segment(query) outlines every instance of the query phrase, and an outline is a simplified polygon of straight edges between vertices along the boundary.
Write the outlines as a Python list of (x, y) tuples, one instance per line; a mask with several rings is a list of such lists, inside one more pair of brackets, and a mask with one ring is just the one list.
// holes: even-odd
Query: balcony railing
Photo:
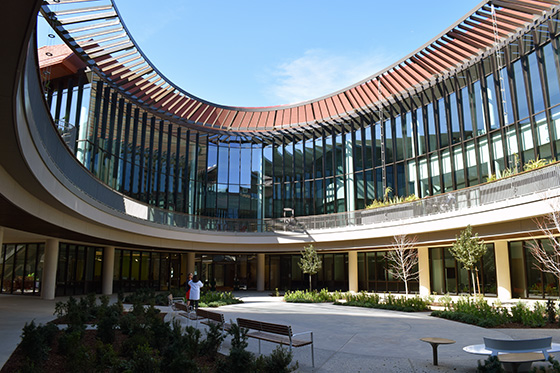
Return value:
[(403, 203), (382, 207), (341, 213), (310, 216), (267, 219), (261, 221), (252, 219), (244, 219), (210, 218), (171, 212), (151, 207), (148, 208), (147, 220), (160, 224), (190, 229), (235, 232), (263, 232), (284, 231), (303, 232), (309, 230), (331, 229), (342, 228), (350, 226), (370, 225), (417, 218), (486, 206), (529, 195), (542, 195), (551, 190), (560, 188), (560, 165), (552, 165), (543, 168), (523, 173), (501, 180), (410, 202)]

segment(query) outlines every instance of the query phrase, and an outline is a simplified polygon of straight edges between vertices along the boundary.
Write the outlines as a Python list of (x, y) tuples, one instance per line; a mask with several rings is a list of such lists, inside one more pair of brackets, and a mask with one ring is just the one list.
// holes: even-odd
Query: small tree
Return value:
[(549, 247), (548, 251), (537, 239), (535, 239), (527, 244), (531, 253), (536, 260), (535, 267), (543, 272), (550, 273), (560, 280), (560, 239), (557, 235), (560, 231), (560, 202), (551, 203), (552, 212), (545, 216), (534, 220), (538, 228), (549, 241)]
[(472, 228), (469, 224), (457, 238), (450, 251), (456, 260), (462, 263), (464, 269), (470, 270), (471, 274), (474, 295), (477, 295), (477, 288), (480, 289), (477, 264), (482, 256), (486, 253), (487, 249), (486, 245), (483, 240), (478, 237), (476, 233), (473, 237)]
[(404, 234), (394, 236), (394, 242), (387, 255), (389, 261), (388, 270), (391, 275), (403, 281), (405, 285), (405, 292), (408, 296), (409, 291), (408, 288), (408, 282), (418, 278), (419, 271), (417, 266), (418, 262), (418, 252), (415, 246), (417, 239), (417, 237), (409, 238)]
[(309, 245), (304, 247), (304, 249), (301, 253), (302, 257), (300, 258), (299, 267), (301, 268), (302, 272), (309, 275), (309, 291), (313, 290), (312, 289), (312, 275), (316, 274), (321, 268), (322, 263), (317, 254), (317, 252), (313, 245)]

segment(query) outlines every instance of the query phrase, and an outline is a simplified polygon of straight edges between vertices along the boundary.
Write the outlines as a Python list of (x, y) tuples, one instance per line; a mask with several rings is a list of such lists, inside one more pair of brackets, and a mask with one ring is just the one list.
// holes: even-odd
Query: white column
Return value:
[(508, 242), (504, 240), (494, 242), (495, 254), (496, 271), (497, 285), (497, 295), (500, 300), (503, 301), (511, 300), (512, 298), (510, 268), (509, 261)]
[(114, 263), (115, 255), (115, 247), (104, 247), (103, 253), (102, 284), (102, 295), (111, 295), (113, 292)]
[(257, 291), (264, 291), (265, 289), (265, 254), (261, 253), (257, 254)]
[(47, 239), (45, 246), (45, 255), (42, 278), (42, 283), (41, 298), (48, 300), (52, 300), (55, 298), (56, 282), (56, 276), (58, 260), (59, 244), (59, 240), (55, 239)]
[(429, 247), (418, 247), (418, 257), (419, 279), (419, 290), (421, 296), (426, 296), (430, 295), (431, 291), (430, 280), (430, 272), (429, 251)]
[(348, 264), (349, 286), (349, 291), (354, 292), (359, 292), (358, 285), (358, 255), (357, 251), (349, 251), (348, 254)]

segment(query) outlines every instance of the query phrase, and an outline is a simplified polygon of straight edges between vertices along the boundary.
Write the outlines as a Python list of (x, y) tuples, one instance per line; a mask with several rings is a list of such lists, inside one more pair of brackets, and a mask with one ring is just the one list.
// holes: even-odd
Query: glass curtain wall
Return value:
[[(227, 219), (259, 219), (282, 217), (287, 208), (293, 210), (296, 216), (337, 213), (363, 208), (376, 199), (382, 199), (390, 187), (389, 196), (415, 194), (420, 198), (482, 183), (491, 175), (501, 176), (508, 169), (522, 169), (523, 164), (536, 158), (551, 159), (558, 157), (560, 140), (560, 98), (557, 17), (538, 26), (538, 39), (532, 31), (500, 49), (501, 66), (497, 66), (495, 55), (490, 55), (442, 81), (382, 109), (340, 124), (301, 131), (298, 135), (275, 133), (263, 133), (253, 136), (239, 136), (233, 133), (205, 133), (202, 126), (191, 127), (145, 110), (121, 97), (119, 93), (94, 75), (91, 85), (90, 112), (81, 145), (83, 164), (105, 183), (128, 196), (158, 207), (184, 213), (224, 219), (215, 229), (227, 229)], [(69, 110), (70, 116), (76, 117), (79, 111), (56, 96), (64, 93), (64, 89), (49, 92), (56, 119)]]
[(181, 273), (185, 271), (181, 264), (181, 254), (158, 252), (148, 252), (135, 250), (115, 249), (115, 255), (113, 281), (113, 291), (117, 292), (121, 291), (128, 292), (143, 288), (147, 288), (157, 290), (169, 290), (172, 288), (179, 288), (185, 285), (181, 281)]
[[(272, 290), (277, 289), (281, 291), (290, 290), (309, 289), (309, 275), (302, 272), (299, 266), (301, 255), (266, 255), (265, 278), (265, 288)], [(319, 258), (322, 262), (321, 268), (317, 274), (312, 276), (312, 285), (313, 289), (323, 289), (344, 291), (348, 291), (348, 254), (336, 253), (334, 254), (318, 254)]]
[[(405, 292), (405, 286), (404, 282), (392, 275), (389, 271), (389, 265), (387, 257), (387, 251), (376, 251), (372, 252), (366, 252), (358, 253), (358, 286), (360, 291), (377, 292), (389, 292), (394, 293)], [(408, 282), (408, 288), (410, 293), (419, 293), (419, 281), (416, 279)]]
[[(449, 294), (454, 295), (469, 294), (473, 294), (471, 271), (464, 269), (461, 263), (457, 262), (447, 247), (429, 248), (430, 266), (430, 285), (432, 292), (439, 294)], [(476, 266), (480, 288), (482, 293), (486, 296), (497, 296), (497, 284), (495, 260), (494, 248), (494, 244), (486, 244), (487, 250)]]
[(40, 295), (44, 260), (44, 244), (30, 243), (24, 243), (20, 244), (2, 244), (0, 252), (0, 279), (3, 281), (0, 289), (1, 293), (16, 294)]
[(79, 295), (91, 293), (101, 293), (101, 287), (103, 252), (102, 248), (64, 243), (60, 243), (56, 279), (56, 296)]
[[(530, 244), (533, 242), (525, 241), (517, 241), (513, 242), (509, 242), (509, 255), (511, 279), (512, 298), (536, 298), (543, 299), (551, 297), (559, 297), (559, 284), (558, 280), (553, 274), (544, 272), (538, 269), (537, 263), (530, 250)], [(537, 244), (541, 246), (548, 252), (552, 252), (551, 242), (547, 239), (533, 241)]]

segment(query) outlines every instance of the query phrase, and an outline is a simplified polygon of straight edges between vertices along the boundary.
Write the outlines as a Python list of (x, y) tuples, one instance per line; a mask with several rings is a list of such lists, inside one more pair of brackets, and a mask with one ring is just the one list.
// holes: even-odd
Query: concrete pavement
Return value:
[[(283, 302), (282, 298), (272, 297), (264, 293), (240, 292), (236, 293), (245, 303), (220, 307), (218, 311), (225, 314), (226, 321), (242, 317), (271, 322), (290, 324), (295, 333), (311, 330), (314, 334), (315, 360), (315, 370), (311, 366), (310, 346), (294, 349), (294, 360), (299, 361), (300, 372), (475, 372), (478, 360), (484, 357), (463, 353), (462, 348), (467, 345), (482, 343), (482, 336), (507, 339), (552, 336), (554, 342), (560, 342), (560, 329), (487, 329), (431, 317), (428, 312), (410, 313), (323, 304), (296, 304)], [(35, 297), (0, 295), (0, 365), (3, 365), (19, 341), (23, 324), (33, 319), (42, 323), (52, 319), (56, 301), (45, 301)], [(424, 337), (441, 337), (455, 340), (456, 344), (440, 346), (438, 350), (439, 366), (432, 366), (432, 351), (430, 345), (419, 340)], [(262, 352), (267, 355), (277, 346), (272, 343), (262, 342)], [(249, 339), (249, 351), (258, 352), (258, 341)], [(230, 346), (229, 337), (221, 348), (226, 353)], [(185, 326), (188, 320), (179, 317)]]

